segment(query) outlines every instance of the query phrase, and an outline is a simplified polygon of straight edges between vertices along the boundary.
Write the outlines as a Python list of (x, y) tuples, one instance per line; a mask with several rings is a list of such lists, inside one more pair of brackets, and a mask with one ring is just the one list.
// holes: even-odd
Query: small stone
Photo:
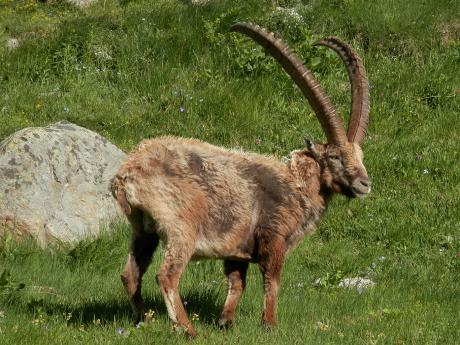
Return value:
[(375, 285), (375, 283), (371, 280), (367, 278), (355, 277), (351, 278), (344, 278), (339, 282), (338, 286), (344, 288), (356, 288), (356, 289), (359, 294), (363, 293), (365, 289), (369, 288)]
[(210, 0), (191, 0), (192, 5), (206, 5), (209, 1)]
[(84, 8), (89, 6), (97, 1), (98, 0), (67, 0), (67, 2), (76, 6), (80, 8)]
[(14, 38), (8, 38), (6, 44), (6, 48), (11, 51), (18, 48), (20, 45), (20, 43), (18, 39)]

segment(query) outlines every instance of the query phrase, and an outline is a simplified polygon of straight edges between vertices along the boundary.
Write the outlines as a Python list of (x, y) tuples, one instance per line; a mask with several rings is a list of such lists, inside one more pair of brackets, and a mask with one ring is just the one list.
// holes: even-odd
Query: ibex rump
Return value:
[(177, 327), (183, 327), (191, 337), (196, 334), (186, 314), (178, 292), (179, 280), (189, 260), (196, 258), (218, 258), (224, 260), (224, 267), (228, 282), (228, 294), (218, 323), (223, 326), (234, 321), (235, 310), (245, 286), (246, 273), (249, 262), (258, 263), (263, 277), (265, 293), (264, 297), (263, 324), (276, 325), (275, 308), (281, 272), (286, 253), (308, 233), (314, 230), (316, 223), (333, 193), (341, 193), (349, 197), (362, 197), (370, 192), (370, 181), (362, 161), (363, 157), (360, 147), (365, 135), (368, 121), (369, 101), (367, 77), (361, 60), (351, 48), (333, 37), (318, 43), (336, 51), (344, 62), (350, 78), (352, 89), (352, 109), (347, 137), (340, 120), (326, 95), (312, 75), (282, 41), (258, 26), (241, 22), (231, 28), (251, 37), (273, 55), (298, 85), (314, 110), (328, 139), (328, 144), (313, 145), (310, 140), (305, 141), (306, 147), (292, 152), (289, 162), (284, 163), (267, 156), (232, 151), (192, 139), (165, 137), (142, 141), (120, 168), (112, 183), (113, 193), (133, 228), (131, 249), (121, 278), (130, 296), (136, 322), (142, 319), (143, 301), (141, 295), (141, 281), (160, 239), (165, 243), (165, 255), (157, 279), (170, 317)]

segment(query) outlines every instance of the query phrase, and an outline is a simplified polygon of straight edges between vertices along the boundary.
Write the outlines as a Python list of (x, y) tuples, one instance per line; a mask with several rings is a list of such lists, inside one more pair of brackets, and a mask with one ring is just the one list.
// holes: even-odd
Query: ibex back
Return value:
[(335, 38), (328, 38), (318, 43), (336, 51), (344, 62), (350, 78), (352, 93), (352, 107), (348, 135), (326, 95), (312, 75), (282, 41), (264, 29), (249, 23), (237, 23), (232, 29), (250, 36), (270, 53), (291, 76), (298, 85), (314, 110), (328, 139), (327, 144), (314, 145), (309, 139), (305, 139), (305, 148), (291, 152), (289, 162), (280, 162), (271, 157), (229, 150), (195, 140), (167, 136), (141, 142), (120, 168), (113, 180), (112, 192), (133, 227), (131, 249), (121, 278), (130, 298), (136, 323), (141, 320), (143, 311), (141, 292), (142, 277), (160, 240), (165, 242), (164, 260), (156, 277), (170, 317), (177, 327), (181, 327), (191, 336), (197, 335), (187, 316), (178, 292), (179, 279), (190, 259), (211, 258), (223, 259), (225, 273), (228, 280), (228, 294), (218, 323), (223, 327), (233, 322), (236, 308), (245, 286), (246, 271), (250, 262), (257, 263), (263, 276), (264, 298), (263, 323), (268, 326), (276, 325), (275, 310), (282, 267), (287, 254), (305, 235), (313, 230), (329, 199), (335, 192), (351, 197), (362, 197), (370, 192), (370, 181), (362, 161), (363, 157), (360, 147), (365, 135), (368, 121), (369, 105), (368, 82), (362, 62), (354, 50)]

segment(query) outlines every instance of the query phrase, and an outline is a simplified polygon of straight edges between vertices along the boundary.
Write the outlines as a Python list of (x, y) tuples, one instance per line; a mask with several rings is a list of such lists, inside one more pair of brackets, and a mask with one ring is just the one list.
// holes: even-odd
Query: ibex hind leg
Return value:
[(230, 260), (224, 260), (224, 272), (227, 278), (228, 287), (228, 291), (226, 299), (223, 310), (219, 319), (219, 326), (224, 327), (230, 326), (233, 322), (235, 318), (235, 312), (239, 301), (245, 288), (246, 280), (246, 275), (248, 266), (247, 262), (234, 261)]
[(193, 327), (188, 318), (180, 297), (178, 289), (180, 278), (193, 253), (194, 245), (193, 241), (183, 239), (179, 236), (175, 237), (174, 236), (167, 239), (167, 245), (163, 262), (156, 278), (165, 302), (169, 316), (173, 322), (176, 330), (183, 330), (188, 336), (192, 338), (196, 336), (196, 332)]
[(131, 213), (128, 217), (132, 227), (132, 236), (130, 249), (125, 267), (121, 275), (121, 279), (130, 299), (133, 312), (133, 321), (136, 324), (142, 320), (144, 304), (141, 293), (142, 278), (148, 267), (151, 261), (152, 256), (159, 243), (159, 239), (157, 234), (151, 231), (147, 232), (144, 225), (143, 214), (141, 210), (133, 209)]

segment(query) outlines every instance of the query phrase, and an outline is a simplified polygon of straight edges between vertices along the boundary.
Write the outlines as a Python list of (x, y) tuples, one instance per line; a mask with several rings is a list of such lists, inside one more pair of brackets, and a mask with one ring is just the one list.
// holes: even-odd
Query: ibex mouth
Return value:
[(363, 198), (369, 194), (371, 190), (371, 183), (369, 179), (359, 179), (352, 184), (351, 189), (355, 197)]

